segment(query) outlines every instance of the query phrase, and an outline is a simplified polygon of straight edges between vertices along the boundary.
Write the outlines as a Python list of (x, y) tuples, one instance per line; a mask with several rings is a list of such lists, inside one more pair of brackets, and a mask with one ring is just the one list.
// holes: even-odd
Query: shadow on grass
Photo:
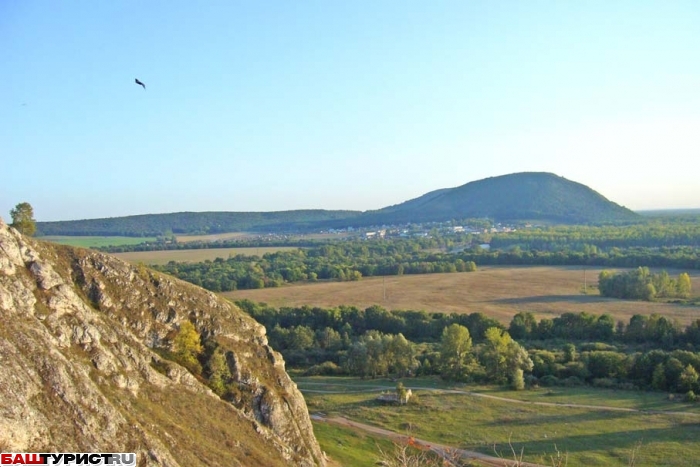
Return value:
[(523, 413), (519, 415), (515, 412), (511, 415), (504, 415), (490, 422), (482, 424), (485, 426), (519, 426), (523, 427), (530, 426), (536, 427), (547, 426), (551, 426), (563, 424), (579, 424), (585, 422), (592, 422), (604, 420), (639, 418), (641, 414), (637, 412), (611, 411), (589, 411), (581, 412), (582, 409), (571, 409), (577, 412), (569, 414), (543, 415), (537, 415), (536, 418), (530, 418), (528, 413)]
[[(565, 435), (549, 436), (543, 431), (541, 440), (520, 443), (512, 442), (513, 446), (518, 453), (523, 448), (526, 457), (543, 455), (552, 452), (555, 445), (559, 452), (570, 454), (591, 452), (592, 447), (597, 451), (604, 451), (611, 452), (617, 450), (624, 452), (629, 452), (640, 444), (654, 443), (656, 445), (662, 445), (668, 443), (669, 446), (680, 445), (686, 445), (686, 448), (697, 450), (689, 447), (688, 443), (696, 443), (700, 437), (700, 426), (695, 423), (684, 423), (670, 428), (638, 428), (618, 432), (567, 436)], [(669, 458), (664, 460), (672, 463), (666, 465), (692, 465), (682, 463), (689, 459), (673, 459)], [(497, 445), (497, 449), (505, 450), (510, 449), (507, 444)], [(652, 458), (660, 454), (648, 453), (644, 456)], [(488, 453), (488, 448), (480, 448), (481, 452)], [(657, 464), (662, 463), (657, 458)]]
[(599, 303), (612, 301), (611, 299), (594, 295), (574, 294), (576, 295), (546, 295), (525, 297), (489, 300), (490, 303), (505, 304), (517, 304), (540, 303), (575, 302), (578, 303)]

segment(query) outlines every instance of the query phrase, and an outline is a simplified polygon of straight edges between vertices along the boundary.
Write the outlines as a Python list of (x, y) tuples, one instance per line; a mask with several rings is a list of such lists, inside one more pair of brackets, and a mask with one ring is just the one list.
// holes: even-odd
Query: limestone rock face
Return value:
[[(304, 399), (285, 371), (282, 357), (268, 346), (264, 328), (228, 302), (203, 289), (98, 252), (50, 244), (23, 236), (0, 220), (0, 452), (136, 452), (139, 466), (325, 466), (325, 459), (314, 436)], [(160, 356), (169, 349), (171, 335), (186, 321), (191, 321), (202, 336), (217, 343), (224, 352), (238, 391), (234, 401), (224, 401), (185, 368)]]

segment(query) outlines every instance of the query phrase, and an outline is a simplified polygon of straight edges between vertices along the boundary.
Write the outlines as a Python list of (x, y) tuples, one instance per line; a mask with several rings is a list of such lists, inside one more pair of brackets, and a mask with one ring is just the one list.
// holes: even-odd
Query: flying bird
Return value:
[(144, 89), (145, 91), (146, 87), (145, 84), (138, 79), (136, 77), (135, 82), (136, 84), (142, 86)]

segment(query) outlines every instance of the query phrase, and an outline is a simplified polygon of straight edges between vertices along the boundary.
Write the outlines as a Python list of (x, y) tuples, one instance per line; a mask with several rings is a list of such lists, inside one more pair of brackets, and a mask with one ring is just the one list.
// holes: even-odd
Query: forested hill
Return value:
[(437, 190), (400, 204), (374, 211), (366, 212), (355, 220), (365, 224), (439, 221), (453, 219), (476, 218), (488, 217), (500, 221), (534, 220), (568, 224), (636, 221), (641, 217), (632, 211), (610, 201), (589, 187), (550, 173), (538, 172), (527, 172), (494, 177), (468, 183), (456, 188)]
[(50, 222), (37, 222), (37, 230), (42, 235), (82, 235), (155, 236), (170, 232), (176, 234), (207, 234), (231, 232), (268, 230), (273, 231), (287, 231), (306, 228), (310, 225), (341, 219), (356, 217), (360, 211), (330, 210), (293, 210), (291, 211), (265, 212), (186, 212), (162, 214), (153, 214), (108, 218)]
[(549, 173), (530, 172), (512, 174), (475, 181), (456, 188), (439, 189), (403, 203), (374, 211), (318, 210), (303, 210), (268, 212), (188, 212), (55, 222), (37, 222), (39, 235), (98, 235), (155, 236), (168, 233), (181, 234), (195, 234), (252, 231), (287, 232), (363, 226), (447, 221), (455, 219), (482, 218), (486, 217), (498, 221), (537, 221), (564, 224), (592, 224), (640, 220), (641, 216), (608, 200), (600, 194), (586, 186)]

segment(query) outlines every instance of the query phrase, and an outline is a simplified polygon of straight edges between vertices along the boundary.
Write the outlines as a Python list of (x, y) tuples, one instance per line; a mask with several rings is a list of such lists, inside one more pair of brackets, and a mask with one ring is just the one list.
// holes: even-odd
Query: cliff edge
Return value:
[[(324, 456), (314, 436), (304, 399), (285, 371), (282, 357), (267, 345), (264, 328), (228, 302), (200, 288), (98, 252), (47, 243), (25, 237), (0, 220), (0, 452), (136, 452), (139, 466), (325, 466)], [(173, 339), (184, 322), (191, 322), (207, 348), (224, 355), (227, 389), (225, 397), (216, 394), (202, 375), (193, 374), (172, 359)]]

